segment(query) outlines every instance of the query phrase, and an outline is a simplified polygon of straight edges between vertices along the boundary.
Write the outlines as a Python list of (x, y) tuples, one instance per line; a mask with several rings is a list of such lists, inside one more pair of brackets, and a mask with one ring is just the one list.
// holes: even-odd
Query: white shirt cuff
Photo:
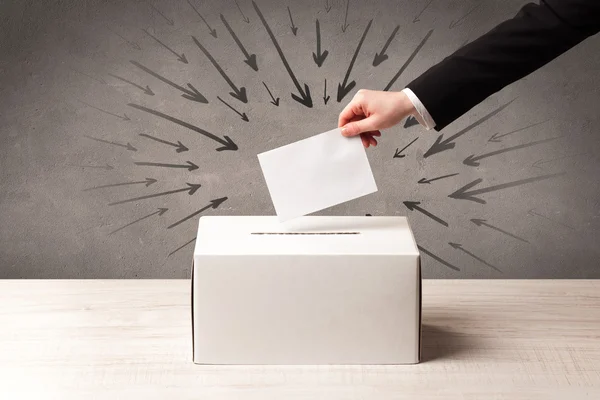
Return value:
[(401, 91), (404, 92), (414, 106), (417, 112), (417, 115), (414, 115), (418, 122), (428, 130), (430, 130), (434, 128), (436, 124), (435, 122), (425, 107), (414, 93), (413, 91), (408, 88), (405, 88)]

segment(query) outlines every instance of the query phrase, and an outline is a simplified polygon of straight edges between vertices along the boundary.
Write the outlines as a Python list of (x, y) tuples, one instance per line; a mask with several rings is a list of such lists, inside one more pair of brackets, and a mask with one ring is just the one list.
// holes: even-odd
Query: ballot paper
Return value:
[(327, 208), (378, 191), (366, 153), (359, 136), (345, 138), (337, 128), (257, 155), (278, 219), (282, 222)]

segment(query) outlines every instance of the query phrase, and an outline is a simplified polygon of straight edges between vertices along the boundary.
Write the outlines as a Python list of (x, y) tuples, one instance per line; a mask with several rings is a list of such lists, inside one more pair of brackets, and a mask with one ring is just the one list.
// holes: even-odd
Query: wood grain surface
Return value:
[(190, 284), (184, 280), (6, 280), (0, 283), (0, 399), (227, 399), (258, 400), (335, 399), (600, 399), (600, 281), (588, 280), (425, 280), (423, 284), (423, 362), (417, 365), (403, 366), (201, 366), (191, 363)]

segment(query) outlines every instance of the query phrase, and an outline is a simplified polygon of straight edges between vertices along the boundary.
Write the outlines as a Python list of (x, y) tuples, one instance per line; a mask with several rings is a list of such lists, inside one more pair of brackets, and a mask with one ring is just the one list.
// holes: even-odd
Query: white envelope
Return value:
[(365, 150), (359, 136), (349, 138), (342, 136), (338, 128), (259, 154), (258, 157), (278, 219), (282, 222), (339, 204), (378, 191)]

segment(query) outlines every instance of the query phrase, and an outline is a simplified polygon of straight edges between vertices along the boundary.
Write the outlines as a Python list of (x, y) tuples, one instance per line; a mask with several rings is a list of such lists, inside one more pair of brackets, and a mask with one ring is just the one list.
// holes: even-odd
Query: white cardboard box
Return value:
[(421, 298), (420, 255), (406, 217), (304, 216), (282, 225), (275, 216), (202, 216), (199, 221), (192, 273), (192, 310), (193, 362), (199, 364), (403, 364), (418, 363), (420, 358)]

